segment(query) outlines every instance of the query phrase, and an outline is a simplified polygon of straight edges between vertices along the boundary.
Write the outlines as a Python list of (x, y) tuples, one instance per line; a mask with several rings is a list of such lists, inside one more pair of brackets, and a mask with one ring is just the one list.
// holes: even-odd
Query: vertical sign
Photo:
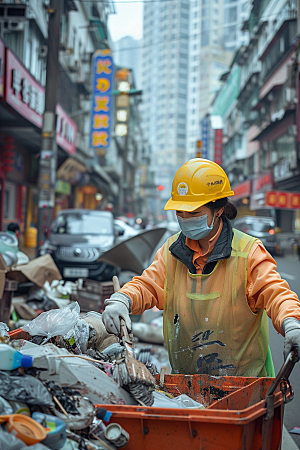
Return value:
[(4, 93), (4, 72), (5, 72), (4, 68), (5, 58), (5, 47), (4, 43), (0, 38), (0, 97), (3, 97)]
[(92, 83), (92, 102), (91, 121), (90, 144), (95, 151), (104, 150), (109, 147), (110, 139), (110, 133), (112, 113), (112, 100), (113, 78), (113, 62), (110, 50), (106, 49), (96, 51), (93, 58), (92, 75), (93, 78)]
[(215, 132), (215, 161), (218, 165), (222, 165), (222, 129), (216, 129)]
[(201, 121), (202, 136), (201, 143), (202, 141), (201, 156), (202, 158), (206, 159), (208, 158), (209, 144), (209, 118), (207, 117)]

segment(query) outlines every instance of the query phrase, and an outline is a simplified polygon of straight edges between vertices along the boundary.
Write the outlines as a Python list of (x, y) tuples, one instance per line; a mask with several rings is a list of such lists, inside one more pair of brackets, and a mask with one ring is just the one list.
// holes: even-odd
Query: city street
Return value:
[[(294, 390), (295, 394), (294, 400), (285, 406), (284, 423), (288, 431), (295, 427), (300, 427), (299, 407), (300, 397), (300, 378), (299, 376), (300, 370), (299, 362), (295, 367), (291, 375), (290, 380)], [(296, 256), (292, 255), (289, 255), (285, 257), (277, 257), (276, 260), (278, 266), (278, 270), (282, 277), (287, 280), (292, 290), (296, 292), (299, 297), (300, 295), (300, 279), (299, 274), (300, 266), (300, 262)], [(270, 346), (273, 358), (276, 375), (283, 363), (283, 337), (277, 333), (273, 327), (270, 320)], [(300, 436), (291, 435), (300, 448)]]

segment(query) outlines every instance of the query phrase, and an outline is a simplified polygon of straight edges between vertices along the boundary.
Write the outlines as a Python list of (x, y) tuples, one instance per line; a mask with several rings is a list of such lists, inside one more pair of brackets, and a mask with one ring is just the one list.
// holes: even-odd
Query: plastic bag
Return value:
[(165, 394), (160, 392), (155, 391), (153, 392), (154, 400), (153, 407), (166, 408), (177, 408), (200, 409), (205, 409), (204, 405), (194, 400), (185, 394), (182, 394), (175, 398), (170, 398), (166, 395)]
[(89, 337), (89, 327), (88, 323), (84, 320), (80, 318), (79, 318), (73, 328), (65, 335), (65, 339), (69, 341), (73, 338), (74, 338), (76, 346), (80, 351), (81, 353), (85, 353), (87, 349)]
[(29, 324), (23, 326), (21, 330), (28, 332), (32, 336), (47, 336), (47, 340), (55, 336), (61, 336), (65, 337), (68, 333), (74, 326), (79, 319), (80, 309), (78, 302), (74, 302), (61, 309), (57, 309), (48, 311), (40, 314), (37, 318), (33, 319)]
[(2, 337), (9, 338), (9, 333), (8, 335), (9, 328), (6, 323), (0, 322), (0, 336)]
[(0, 370), (0, 395), (7, 400), (17, 401), (22, 402), (29, 404), (44, 406), (48, 406), (52, 405), (52, 397), (47, 389), (39, 380), (34, 377), (29, 375), (17, 376), (12, 376), (5, 372)]

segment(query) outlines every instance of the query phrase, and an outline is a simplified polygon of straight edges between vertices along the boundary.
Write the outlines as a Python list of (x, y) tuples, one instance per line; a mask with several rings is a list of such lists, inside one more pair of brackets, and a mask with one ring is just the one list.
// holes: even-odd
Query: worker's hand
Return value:
[(120, 335), (120, 318), (124, 318), (128, 331), (130, 332), (132, 328), (131, 321), (129, 316), (131, 308), (131, 301), (130, 297), (123, 293), (117, 292), (112, 295), (109, 299), (105, 300), (104, 305), (105, 305), (105, 309), (102, 314), (102, 320), (108, 332), (116, 335)]
[(284, 358), (286, 359), (289, 353), (290, 353), (294, 347), (297, 351), (297, 355), (294, 360), (295, 362), (299, 361), (300, 349), (300, 321), (292, 317), (284, 319), (281, 327), (285, 336), (284, 343)]

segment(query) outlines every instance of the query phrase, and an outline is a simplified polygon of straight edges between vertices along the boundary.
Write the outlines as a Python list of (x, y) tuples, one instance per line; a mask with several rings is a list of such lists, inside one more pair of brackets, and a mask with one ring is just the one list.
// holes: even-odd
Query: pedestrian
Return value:
[(18, 223), (14, 222), (10, 222), (7, 227), (7, 232), (13, 234), (14, 234), (18, 237), (17, 238), (19, 237), (20, 228)]
[(118, 334), (120, 329), (120, 316), (124, 318), (127, 328), (131, 329), (130, 314), (138, 314), (155, 306), (164, 311), (164, 336), (173, 373), (243, 376), (275, 376), (269, 345), (268, 314), (276, 330), (284, 336), (284, 352), (285, 358), (293, 348), (300, 349), (300, 306), (298, 297), (276, 271), (276, 263), (259, 240), (232, 228), (230, 221), (236, 217), (237, 209), (227, 198), (234, 195), (227, 176), (223, 169), (214, 162), (198, 158), (187, 162), (177, 172), (173, 181), (172, 196), (165, 206), (165, 210), (175, 210), (181, 232), (169, 238), (158, 251), (152, 264), (142, 274), (123, 286), (121, 290), (106, 300), (103, 321), (109, 332)]

